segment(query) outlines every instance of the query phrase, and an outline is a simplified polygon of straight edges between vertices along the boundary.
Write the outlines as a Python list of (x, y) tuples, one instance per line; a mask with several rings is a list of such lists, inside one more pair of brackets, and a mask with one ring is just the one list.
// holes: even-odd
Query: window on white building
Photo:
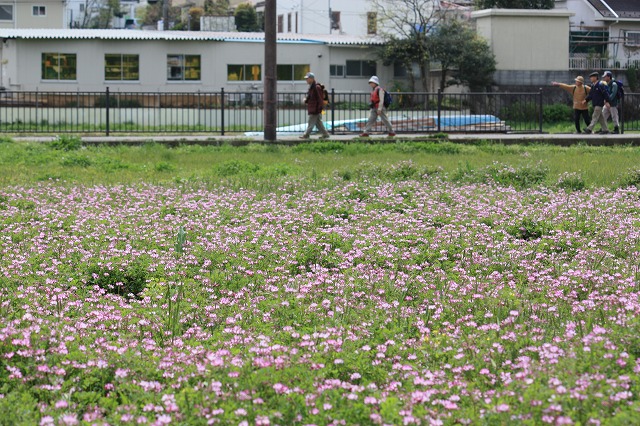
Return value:
[(201, 60), (200, 55), (187, 55), (177, 54), (175, 55), (167, 55), (167, 80), (172, 81), (199, 81), (201, 73)]
[(139, 81), (139, 55), (135, 54), (105, 54), (105, 80), (126, 81)]
[(0, 4), (0, 21), (13, 21), (13, 5)]
[(343, 65), (330, 65), (330, 76), (340, 77), (344, 77), (345, 75), (345, 66)]
[(640, 31), (626, 31), (625, 34), (625, 45), (628, 46), (640, 46)]
[(261, 65), (255, 64), (248, 64), (246, 65), (227, 65), (227, 81), (261, 81)]
[(376, 74), (376, 61), (347, 60), (346, 63), (346, 76), (351, 77), (369, 77)]
[(42, 53), (42, 59), (41, 78), (44, 80), (76, 80), (77, 64), (77, 54), (61, 53)]
[(32, 9), (32, 15), (35, 16), (46, 16), (46, 6), (33, 6)]
[(303, 80), (306, 73), (310, 71), (310, 64), (295, 64), (291, 65), (287, 64), (278, 64), (277, 67), (277, 81), (294, 81)]

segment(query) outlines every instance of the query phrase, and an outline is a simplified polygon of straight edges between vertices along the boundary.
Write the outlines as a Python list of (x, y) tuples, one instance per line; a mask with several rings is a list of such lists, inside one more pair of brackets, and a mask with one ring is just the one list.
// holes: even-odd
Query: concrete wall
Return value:
[(546, 10), (488, 9), (471, 13), (475, 21), (478, 34), (487, 41), (496, 57), (497, 65), (497, 70), (528, 70), (532, 71), (541, 70), (567, 70), (569, 63), (569, 18), (574, 14), (568, 11)]

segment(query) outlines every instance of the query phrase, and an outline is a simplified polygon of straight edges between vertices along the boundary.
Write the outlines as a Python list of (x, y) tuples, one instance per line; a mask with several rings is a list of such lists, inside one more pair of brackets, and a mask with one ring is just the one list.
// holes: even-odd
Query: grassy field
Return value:
[(253, 145), (242, 147), (159, 146), (83, 148), (71, 137), (48, 144), (16, 143), (6, 139), (0, 145), (0, 397), (0, 425), (443, 425), (631, 425), (640, 417), (640, 177), (638, 148), (460, 145), (447, 142), (376, 144), (313, 143), (292, 147)]
[(585, 145), (558, 147), (543, 144), (517, 145), (504, 145), (479, 142), (473, 145), (465, 145), (448, 142), (400, 142), (393, 144), (380, 144), (328, 142), (317, 142), (291, 147), (256, 144), (242, 147), (222, 146), (183, 146), (172, 148), (153, 143), (131, 147), (121, 146), (113, 147), (103, 146), (83, 148), (76, 137), (64, 137), (54, 144), (32, 143), (16, 143), (7, 138), (0, 142), (0, 185), (23, 184), (53, 180), (62, 182), (90, 184), (129, 184), (143, 181), (152, 183), (183, 182), (239, 185), (268, 190), (276, 188), (279, 181), (293, 178), (316, 184), (324, 177), (341, 176), (345, 181), (376, 173), (376, 169), (408, 162), (415, 172), (426, 171), (451, 181), (481, 179), (506, 165), (524, 172), (542, 176), (540, 183), (551, 186), (568, 173), (582, 180), (585, 187), (614, 187), (635, 178), (635, 171), (640, 159), (640, 147), (592, 147)]

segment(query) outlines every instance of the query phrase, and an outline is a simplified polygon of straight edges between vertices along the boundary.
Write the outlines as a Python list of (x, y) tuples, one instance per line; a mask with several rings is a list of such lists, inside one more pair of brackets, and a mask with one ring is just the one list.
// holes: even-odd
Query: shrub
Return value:
[(54, 140), (50, 142), (49, 146), (54, 150), (71, 151), (77, 150), (82, 147), (82, 143), (81, 139), (77, 136), (63, 135), (58, 135)]
[(292, 149), (293, 152), (301, 152), (324, 153), (340, 152), (344, 151), (346, 145), (344, 143), (334, 142), (320, 142), (316, 143), (304, 143), (294, 147)]
[(128, 297), (131, 295), (137, 296), (145, 289), (148, 276), (148, 272), (141, 261), (135, 261), (125, 266), (120, 266), (112, 262), (108, 266), (100, 263), (92, 265), (88, 268), (89, 279), (87, 281), (87, 285), (96, 285), (110, 293), (121, 296)]
[(160, 172), (166, 172), (175, 170), (175, 166), (173, 164), (166, 162), (163, 161), (156, 163), (154, 167), (155, 171)]
[(90, 166), (93, 164), (92, 160), (88, 157), (84, 155), (74, 154), (69, 154), (61, 159), (61, 165), (68, 167), (83, 167), (85, 168)]
[(242, 160), (234, 160), (236, 159), (226, 161), (215, 166), (215, 171), (218, 175), (223, 177), (236, 175), (241, 174), (252, 174), (256, 172), (260, 169), (260, 166), (256, 164)]
[(582, 174), (573, 172), (575, 173), (566, 172), (561, 174), (558, 178), (556, 185), (559, 189), (560, 188), (567, 190), (576, 191), (584, 189), (586, 186)]
[(566, 121), (572, 117), (573, 111), (572, 107), (568, 105), (564, 104), (554, 104), (550, 105), (545, 105), (543, 108), (543, 121), (546, 123), (554, 123)]
[(621, 188), (625, 188), (633, 186), (640, 188), (640, 169), (629, 169), (626, 174), (622, 176), (618, 182), (617, 187)]
[(508, 227), (506, 232), (515, 237), (524, 240), (529, 240), (536, 239), (548, 234), (549, 230), (548, 224), (525, 217), (520, 222)]

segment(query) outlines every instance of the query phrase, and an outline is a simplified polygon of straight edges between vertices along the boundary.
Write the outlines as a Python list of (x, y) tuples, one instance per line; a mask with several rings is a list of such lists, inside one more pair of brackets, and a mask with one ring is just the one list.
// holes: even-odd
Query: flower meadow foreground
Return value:
[(640, 358), (640, 193), (636, 188), (568, 192), (541, 188), (521, 190), (486, 184), (457, 184), (433, 178), (392, 183), (344, 183), (313, 191), (290, 182), (280, 191), (264, 195), (245, 190), (154, 185), (74, 187), (49, 182), (40, 186), (4, 188), (0, 193), (2, 259), (0, 265), (0, 425), (17, 425), (349, 425), (478, 424), (625, 425), (638, 423)]

